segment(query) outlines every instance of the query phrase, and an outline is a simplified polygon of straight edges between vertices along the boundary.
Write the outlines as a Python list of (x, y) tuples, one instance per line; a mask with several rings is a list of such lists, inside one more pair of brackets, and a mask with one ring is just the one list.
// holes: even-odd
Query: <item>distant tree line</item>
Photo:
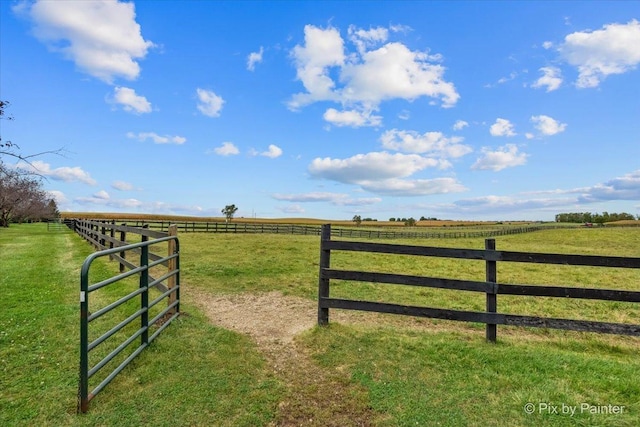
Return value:
[[(626, 213), (610, 213), (606, 212), (600, 213), (581, 212), (575, 213), (560, 213), (555, 216), (555, 222), (576, 223), (597, 223), (602, 224), (607, 222), (611, 222), (625, 220), (633, 220), (637, 219), (632, 214)], [(640, 214), (637, 218), (640, 219)]]

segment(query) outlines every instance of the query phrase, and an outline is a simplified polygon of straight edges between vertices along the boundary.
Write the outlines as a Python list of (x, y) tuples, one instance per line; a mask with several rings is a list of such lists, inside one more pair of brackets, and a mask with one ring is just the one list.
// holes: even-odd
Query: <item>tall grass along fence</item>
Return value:
[[(150, 230), (165, 231), (174, 223), (180, 232), (232, 233), (273, 234), (313, 235), (320, 237), (322, 226), (318, 225), (254, 223), (230, 222), (173, 222), (152, 220), (146, 221), (128, 221), (128, 226), (139, 227), (145, 227)], [(375, 229), (368, 229), (364, 227), (351, 228), (337, 227), (332, 228), (332, 236), (336, 237), (359, 238), (385, 238), (389, 239), (418, 238), (426, 239), (433, 238), (483, 238), (525, 233), (548, 229), (550, 226), (535, 226), (503, 227), (491, 230), (460, 231), (456, 230), (422, 231), (402, 231)], [(101, 223), (105, 221), (94, 220), (89, 222), (96, 223)], [(564, 226), (553, 226), (562, 228)]]
[[(179, 315), (180, 289), (179, 245), (176, 226), (169, 226), (167, 232), (151, 230), (145, 227), (133, 227), (125, 224), (119, 225), (114, 222), (82, 220), (74, 220), (66, 224), (99, 250), (86, 259), (81, 269), (80, 288), (80, 376), (78, 396), (78, 412), (86, 413), (90, 401), (145, 348)], [(90, 268), (94, 260), (101, 257), (107, 257), (120, 263), (119, 274), (94, 283), (90, 283)], [(110, 373), (100, 376), (98, 385), (90, 391), (90, 380), (106, 366), (119, 363)], [(104, 290), (93, 301), (90, 306), (90, 295), (99, 290)], [(104, 345), (108, 340), (113, 341), (119, 338), (125, 340), (110, 346)], [(137, 275), (133, 290), (126, 288)], [(131, 351), (131, 346), (139, 337), (139, 345)], [(139, 327), (134, 329), (132, 325), (139, 318)], [(90, 354), (95, 354), (92, 360), (97, 358), (94, 364), (90, 363)], [(99, 306), (106, 299), (112, 302)], [(92, 333), (89, 328), (93, 321), (94, 328)], [(166, 308), (159, 304), (166, 300)], [(154, 278), (151, 272), (159, 277)]]
[[(497, 313), (497, 295), (572, 298), (640, 303), (640, 292), (605, 289), (582, 288), (558, 286), (522, 285), (497, 283), (497, 262), (512, 262), (624, 268), (640, 268), (640, 258), (515, 252), (496, 250), (494, 239), (486, 239), (485, 250), (459, 249), (331, 240), (332, 234), (330, 225), (323, 225), (321, 234), (318, 310), (318, 325), (326, 325), (329, 321), (329, 309), (334, 308), (406, 315), (486, 324), (486, 340), (496, 342), (498, 325), (534, 327), (640, 336), (640, 325), (539, 317)], [(473, 281), (383, 273), (331, 269), (331, 251), (349, 251), (451, 258), (486, 261), (486, 281)], [(331, 279), (436, 288), (486, 293), (486, 311), (479, 312), (399, 305), (384, 303), (330, 298), (330, 283)]]

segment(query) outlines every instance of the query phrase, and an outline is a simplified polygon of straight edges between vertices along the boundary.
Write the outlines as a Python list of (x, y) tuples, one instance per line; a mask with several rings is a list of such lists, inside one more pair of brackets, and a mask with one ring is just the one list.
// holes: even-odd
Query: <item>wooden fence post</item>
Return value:
[[(126, 231), (122, 230), (120, 232), (120, 238), (119, 240), (124, 244), (122, 245), (126, 245)], [(121, 273), (125, 271), (125, 265), (122, 263), (120, 263), (119, 271)], [(120, 257), (125, 260), (125, 251), (121, 251), (123, 252), (120, 252)], [(122, 226), (126, 226), (126, 223), (123, 223)]]
[[(176, 244), (175, 240), (168, 240), (168, 256), (174, 255), (176, 251)], [(168, 290), (175, 289), (176, 285), (176, 277), (177, 276), (173, 275), (168, 278), (167, 285)], [(173, 258), (168, 261), (168, 272), (172, 272), (176, 270), (176, 260), (177, 259)], [(168, 226), (168, 232), (169, 236), (177, 236), (177, 225), (173, 224)], [(176, 302), (177, 296), (175, 291), (170, 293), (167, 304), (170, 305)], [(176, 313), (176, 307), (173, 307), (167, 314), (168, 318)]]
[[(497, 296), (495, 286), (486, 293), (486, 311), (489, 313), (497, 313)], [(486, 260), (486, 282), (493, 284), (497, 283), (497, 262), (494, 260)], [(486, 323), (486, 340), (495, 343), (497, 338), (497, 325), (494, 323)], [(495, 239), (485, 239), (485, 251), (495, 251)]]
[(318, 303), (318, 325), (328, 325), (329, 321), (329, 308), (322, 307), (322, 298), (328, 298), (330, 293), (329, 284), (329, 279), (323, 277), (323, 269), (330, 268), (330, 250), (325, 248), (325, 242), (330, 241), (331, 239), (331, 225), (329, 224), (322, 225), (321, 236), (319, 271)]

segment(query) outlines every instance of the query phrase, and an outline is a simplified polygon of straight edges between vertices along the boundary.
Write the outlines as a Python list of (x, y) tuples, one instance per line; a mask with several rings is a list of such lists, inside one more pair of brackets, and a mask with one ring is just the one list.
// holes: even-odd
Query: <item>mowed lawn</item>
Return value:
[[(0, 426), (41, 426), (80, 425), (129, 426), (198, 425), (251, 426), (268, 424), (273, 418), (283, 389), (279, 381), (269, 373), (261, 356), (248, 338), (210, 325), (198, 312), (186, 307), (190, 314), (173, 323), (91, 402), (89, 413), (76, 416), (79, 352), (79, 273), (82, 262), (93, 250), (88, 244), (70, 231), (48, 232), (45, 224), (16, 225), (0, 230), (0, 289), (3, 295), (3, 308), (0, 312)], [(117, 272), (117, 264), (97, 261), (92, 267), (98, 275), (105, 276)]]
[[(182, 306), (189, 314), (173, 324), (92, 402), (88, 415), (75, 415), (78, 372), (78, 278), (80, 265), (92, 248), (70, 232), (47, 232), (46, 225), (36, 224), (0, 229), (0, 284), (6, 307), (0, 311), (0, 425), (267, 425), (277, 418), (278, 405), (287, 388), (270, 370), (252, 342), (244, 336), (211, 326), (193, 306)], [(596, 334), (499, 327), (497, 345), (484, 342), (484, 326), (442, 321), (420, 320), (406, 323), (338, 324), (305, 332), (298, 340), (321, 368), (346, 374), (352, 383), (364, 388), (378, 425), (475, 425), (516, 426), (561, 425), (636, 425), (640, 415), (640, 338)], [(313, 300), (317, 293), (319, 239), (313, 236), (184, 234), (180, 234), (184, 285), (215, 294), (252, 293), (275, 290)], [(640, 256), (640, 229), (579, 229), (546, 231), (497, 238), (497, 249), (525, 251)], [(518, 264), (498, 267), (499, 282), (527, 284), (550, 284), (640, 290), (640, 271)], [(483, 262), (345, 253), (335, 253), (331, 264), (343, 268), (483, 280)], [(638, 304), (507, 297), (499, 299), (498, 310), (509, 313), (640, 323)], [(483, 309), (483, 295), (380, 285), (337, 282), (332, 289), (333, 296), (462, 309)], [(484, 239), (402, 241), (433, 246), (483, 248)], [(115, 272), (118, 265), (100, 262), (95, 267), (100, 275)], [(312, 425), (321, 425), (329, 420), (312, 420)]]

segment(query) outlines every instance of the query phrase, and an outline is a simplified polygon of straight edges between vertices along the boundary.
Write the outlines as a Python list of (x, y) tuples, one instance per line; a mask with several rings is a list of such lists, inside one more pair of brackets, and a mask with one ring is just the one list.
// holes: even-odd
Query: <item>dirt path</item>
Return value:
[[(320, 368), (294, 339), (297, 334), (314, 327), (317, 317), (317, 306), (315, 302), (297, 297), (285, 296), (278, 292), (216, 296), (190, 288), (188, 294), (194, 297), (193, 301), (208, 317), (216, 325), (249, 335), (255, 341), (276, 374), (289, 388), (286, 398), (279, 405), (279, 412), (274, 425), (281, 426), (319, 425), (328, 426), (373, 426), (376, 416), (367, 405), (367, 398), (364, 390), (349, 382), (349, 378), (340, 372)], [(332, 320), (347, 322), (356, 318), (348, 313), (332, 313)]]

